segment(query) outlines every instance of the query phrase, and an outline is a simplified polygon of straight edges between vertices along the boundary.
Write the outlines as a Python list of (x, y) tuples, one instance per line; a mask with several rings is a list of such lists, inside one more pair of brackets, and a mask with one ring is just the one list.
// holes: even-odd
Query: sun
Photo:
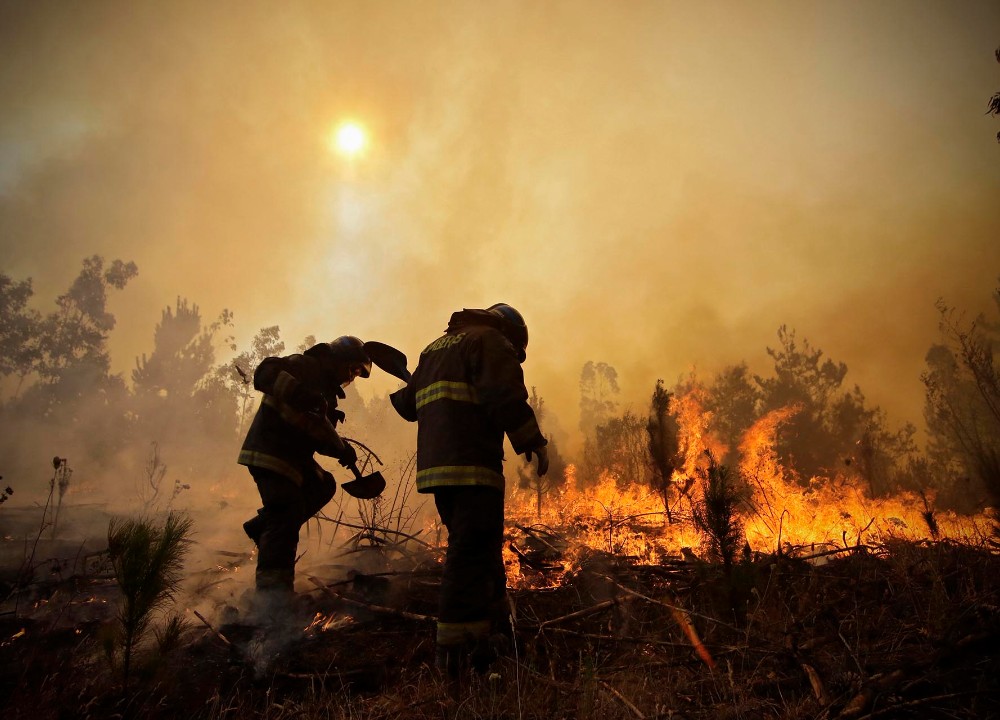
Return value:
[(336, 128), (331, 138), (331, 146), (334, 151), (348, 158), (357, 156), (363, 153), (368, 143), (367, 133), (362, 125), (353, 121), (345, 121)]

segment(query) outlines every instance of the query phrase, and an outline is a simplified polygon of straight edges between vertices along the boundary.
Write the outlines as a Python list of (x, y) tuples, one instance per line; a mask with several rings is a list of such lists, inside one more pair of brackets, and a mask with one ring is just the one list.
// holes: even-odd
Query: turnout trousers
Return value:
[(312, 474), (305, 477), (302, 487), (283, 475), (262, 468), (250, 467), (250, 472), (258, 488), (262, 503), (256, 517), (244, 524), (245, 531), (257, 543), (259, 551), (255, 579), (257, 591), (293, 591), (295, 562), (300, 528), (332, 499), (336, 489), (336, 482), (331, 474), (324, 472), (322, 477)]
[(436, 507), (442, 522), (448, 530), (448, 545), (441, 586), (436, 640), (439, 647), (467, 647), (488, 638), (494, 624), (501, 625), (508, 616), (506, 594), (506, 575), (502, 557), (504, 514), (504, 496), (500, 489), (487, 486), (449, 486), (433, 488)]

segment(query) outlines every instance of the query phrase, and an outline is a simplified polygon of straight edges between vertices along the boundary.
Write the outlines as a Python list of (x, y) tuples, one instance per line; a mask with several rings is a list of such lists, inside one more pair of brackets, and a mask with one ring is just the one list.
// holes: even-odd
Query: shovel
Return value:
[(407, 358), (402, 352), (393, 347), (377, 341), (368, 341), (363, 343), (365, 352), (374, 364), (387, 373), (404, 381), (409, 381), (411, 375), (407, 368)]
[(381, 472), (377, 471), (368, 475), (363, 476), (357, 467), (356, 463), (352, 463), (349, 468), (354, 474), (356, 479), (342, 484), (341, 486), (343, 490), (353, 497), (361, 499), (372, 499), (378, 497), (386, 487), (386, 482)]

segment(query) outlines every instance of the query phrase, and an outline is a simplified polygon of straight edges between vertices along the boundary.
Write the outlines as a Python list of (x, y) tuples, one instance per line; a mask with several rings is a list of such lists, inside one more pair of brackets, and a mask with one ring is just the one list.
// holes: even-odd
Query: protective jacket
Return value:
[(467, 310), (453, 314), (446, 333), (422, 350), (416, 370), (405, 387), (389, 396), (393, 406), (404, 419), (418, 422), (417, 461), (417, 492), (431, 492), (438, 487), (482, 485), (505, 489), (502, 469), (504, 433), (508, 436), (516, 453), (520, 454), (546, 444), (530, 406), (517, 351), (496, 326), (496, 322), (481, 311)]
[[(337, 399), (346, 397), (342, 388), (334, 382), (320, 360), (306, 355), (295, 354), (284, 358), (270, 357), (261, 362), (254, 374), (254, 388), (265, 395), (249, 429), (238, 458), (238, 464), (274, 471), (301, 486), (308, 475), (323, 477), (324, 470), (313, 458), (314, 452), (337, 458), (345, 451), (345, 444), (334, 429), (336, 422), (343, 419), (343, 414), (336, 409)], [(325, 416), (319, 413), (326, 407)]]

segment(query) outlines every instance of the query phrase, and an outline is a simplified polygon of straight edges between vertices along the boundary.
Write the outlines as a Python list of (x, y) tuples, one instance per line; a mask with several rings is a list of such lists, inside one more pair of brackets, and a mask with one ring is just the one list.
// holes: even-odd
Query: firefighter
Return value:
[(255, 578), (257, 592), (268, 597), (293, 597), (294, 570), (300, 527), (331, 500), (336, 490), (335, 478), (315, 461), (314, 452), (335, 458), (346, 468), (357, 462), (357, 452), (336, 433), (336, 423), (344, 421), (344, 413), (336, 408), (338, 400), (346, 397), (343, 389), (357, 377), (369, 378), (371, 363), (361, 339), (343, 335), (330, 343), (320, 343), (299, 354), (282, 357), (269, 357), (262, 361), (254, 373), (254, 388), (265, 394), (243, 444), (237, 463), (247, 466), (260, 494), (262, 506), (257, 515), (243, 524), (246, 534), (257, 544), (259, 551)]
[(389, 396), (395, 409), (405, 420), (418, 422), (416, 491), (433, 494), (438, 513), (448, 532), (448, 544), (439, 600), (436, 664), (453, 678), (469, 663), (482, 673), (497, 656), (489, 638), (497, 633), (510, 633), (505, 571), (502, 558), (504, 511), (503, 441), (505, 433), (517, 454), (524, 454), (529, 463), (535, 455), (538, 475), (544, 475), (549, 467), (545, 441), (529, 403), (521, 366), (524, 360), (529, 333), (521, 314), (507, 304), (497, 304), (485, 309), (465, 309), (452, 315), (444, 335), (425, 347), (408, 385)]

